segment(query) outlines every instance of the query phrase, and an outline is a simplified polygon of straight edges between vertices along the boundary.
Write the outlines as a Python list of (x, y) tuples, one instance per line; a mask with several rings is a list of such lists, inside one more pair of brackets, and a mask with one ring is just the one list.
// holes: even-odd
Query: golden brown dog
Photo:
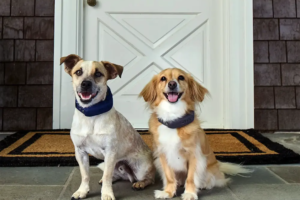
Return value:
[(228, 163), (222, 163), (218, 161), (209, 145), (205, 133), (201, 127), (197, 115), (194, 115), (195, 108), (198, 103), (203, 101), (205, 96), (208, 92), (208, 90), (195, 81), (192, 76), (180, 69), (175, 68), (164, 70), (153, 78), (145, 87), (140, 94), (148, 104), (153, 112), (149, 121), (149, 129), (153, 136), (155, 164), (162, 177), (164, 185), (163, 191), (155, 190), (155, 198), (172, 198), (176, 192), (177, 186), (185, 184), (185, 191), (182, 195), (182, 199), (187, 200), (198, 199), (197, 192), (200, 188), (212, 189), (215, 186), (224, 186), (229, 180), (223, 173), (235, 175), (241, 173), (249, 173), (249, 170), (242, 168), (241, 166)]

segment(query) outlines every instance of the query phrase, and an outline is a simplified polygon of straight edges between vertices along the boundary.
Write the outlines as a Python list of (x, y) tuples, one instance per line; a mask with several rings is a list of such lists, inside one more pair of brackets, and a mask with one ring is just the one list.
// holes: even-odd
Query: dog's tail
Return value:
[(228, 175), (232, 175), (233, 176), (237, 175), (239, 176), (246, 177), (245, 175), (252, 173), (255, 170), (249, 169), (248, 169), (242, 166), (242, 165), (230, 163), (220, 162), (219, 160), (220, 171)]

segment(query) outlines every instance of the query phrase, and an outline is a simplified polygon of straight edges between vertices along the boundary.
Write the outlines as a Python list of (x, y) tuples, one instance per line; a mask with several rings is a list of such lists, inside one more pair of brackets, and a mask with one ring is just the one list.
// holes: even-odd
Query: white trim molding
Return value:
[(54, 90), (53, 99), (53, 128), (56, 129), (65, 128), (61, 126), (62, 115), (64, 107), (64, 105), (61, 105), (62, 91), (62, 76), (65, 76), (64, 69), (60, 65), (60, 57), (71, 54), (76, 54), (82, 57), (83, 49), (83, 15), (84, 1), (80, 0), (55, 0), (55, 25), (54, 50), (54, 81), (53, 92)]
[(223, 11), (224, 37), (225, 37), (223, 46), (224, 58), (224, 118), (224, 128), (229, 129), (241, 129), (254, 128), (254, 88), (253, 45), (253, 9), (252, 0), (225, 0), (223, 3)]
[[(223, 128), (230, 129), (241, 129), (254, 128), (254, 103), (253, 46), (253, 11), (252, 0), (219, 0), (223, 8), (222, 14), (223, 18), (223, 43), (221, 44), (223, 51), (223, 72), (224, 114), (224, 124)], [(83, 12), (86, 1), (78, 0), (55, 0), (55, 28), (54, 51), (54, 84), (53, 107), (53, 129), (67, 128), (62, 126), (65, 111), (69, 108), (69, 105), (62, 105), (61, 99), (66, 95), (61, 86), (68, 83), (61, 77), (69, 75), (63, 73), (64, 69), (60, 65), (60, 57), (73, 53), (83, 56)]]

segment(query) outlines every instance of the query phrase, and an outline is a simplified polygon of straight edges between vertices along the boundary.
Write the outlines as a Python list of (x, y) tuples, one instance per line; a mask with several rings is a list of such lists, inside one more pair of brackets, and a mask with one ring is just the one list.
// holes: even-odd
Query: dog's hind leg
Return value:
[[(147, 160), (142, 160), (142, 165), (138, 167), (139, 168), (135, 170), (135, 175), (137, 182), (133, 183), (132, 188), (134, 190), (142, 190), (151, 184), (154, 184), (155, 178), (155, 168), (153, 164), (152, 156), (150, 155)], [(152, 159), (149, 159), (150, 158)]]
[(85, 198), (87, 194), (89, 191), (89, 157), (87, 153), (75, 147), (75, 155), (77, 162), (78, 162), (81, 174), (81, 183), (79, 189), (72, 195), (72, 199), (80, 199)]
[(149, 185), (154, 183), (155, 175), (155, 167), (152, 165), (151, 165), (146, 172), (143, 178), (142, 179), (137, 181), (138, 182), (133, 183), (132, 188), (134, 190), (142, 190)]
[[(118, 181), (119, 180), (129, 180), (132, 184), (135, 180), (135, 178), (133, 173), (129, 166), (124, 162), (123, 161), (119, 161), (116, 165), (114, 171), (112, 179), (112, 183), (114, 183)], [(105, 163), (103, 162), (104, 163), (100, 163), (97, 167), (104, 171), (104, 169)], [(102, 185), (102, 178), (98, 183)]]

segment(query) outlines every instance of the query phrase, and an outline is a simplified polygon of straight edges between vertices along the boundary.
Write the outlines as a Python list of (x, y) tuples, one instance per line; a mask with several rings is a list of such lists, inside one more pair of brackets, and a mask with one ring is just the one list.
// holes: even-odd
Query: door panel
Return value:
[(132, 123), (135, 128), (148, 128), (148, 121), (150, 113), (142, 99), (138, 99), (138, 95), (144, 86), (150, 81), (152, 77), (163, 69), (175, 67), (180, 68), (190, 73), (203, 85), (208, 88), (210, 94), (199, 108), (200, 116), (204, 127), (217, 128), (223, 128), (223, 108), (222, 75), (220, 43), (222, 37), (220, 11), (221, 1), (203, 0), (166, 0), (162, 1), (154, 0), (125, 0), (121, 1), (113, 0), (101, 0), (96, 7), (84, 6), (84, 52), (83, 59), (88, 60), (105, 60), (125, 66), (122, 79), (117, 78), (108, 82), (114, 96), (114, 106), (119, 111)]

